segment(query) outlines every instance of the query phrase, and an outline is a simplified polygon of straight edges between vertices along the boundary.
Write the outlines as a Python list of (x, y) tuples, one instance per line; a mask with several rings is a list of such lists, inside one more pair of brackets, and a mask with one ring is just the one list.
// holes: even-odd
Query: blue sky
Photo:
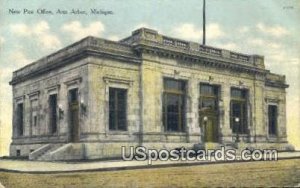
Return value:
[[(36, 0), (0, 0), (0, 90), (0, 139), (7, 141), (10, 137), (11, 117), (11, 89), (8, 83), (13, 71), (25, 65), (78, 40), (88, 35), (92, 35), (113, 40), (118, 40), (127, 36), (135, 29), (142, 26), (156, 29), (160, 33), (196, 42), (202, 42), (202, 0), (90, 0), (82, 1), (76, 0), (54, 1)], [(292, 142), (300, 143), (296, 135), (300, 135), (299, 120), (300, 112), (299, 89), (299, 74), (300, 64), (299, 59), (300, 1), (295, 0), (207, 0), (207, 45), (230, 49), (244, 53), (265, 55), (265, 66), (273, 72), (286, 75), (290, 87), (287, 91), (288, 132)], [(64, 10), (79, 9), (89, 12), (91, 8), (113, 11), (114, 15), (40, 15), (36, 14), (30, 15), (13, 15), (8, 13), (8, 9), (26, 9), (24, 8), (35, 10), (40, 8), (50, 10), (55, 13), (58, 9)]]

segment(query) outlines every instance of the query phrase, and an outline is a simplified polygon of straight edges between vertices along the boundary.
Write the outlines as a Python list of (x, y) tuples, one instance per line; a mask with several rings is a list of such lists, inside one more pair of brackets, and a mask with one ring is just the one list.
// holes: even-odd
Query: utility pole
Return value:
[(206, 15), (205, 11), (206, 7), (206, 3), (205, 0), (203, 0), (203, 40), (202, 44), (205, 45), (206, 43)]

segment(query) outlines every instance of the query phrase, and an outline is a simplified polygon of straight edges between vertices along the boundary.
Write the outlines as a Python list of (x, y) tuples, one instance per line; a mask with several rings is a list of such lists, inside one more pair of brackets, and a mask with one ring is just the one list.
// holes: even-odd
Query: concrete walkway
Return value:
[[(4, 159), (0, 159), (0, 172), (3, 171), (19, 172), (28, 173), (50, 173), (69, 172), (92, 171), (122, 170), (127, 169), (153, 168), (163, 167), (178, 166), (199, 165), (208, 164), (236, 162), (246, 162), (241, 160), (231, 161), (227, 161), (217, 160), (213, 158), (211, 160), (207, 160), (183, 161), (182, 160), (176, 161), (170, 161), (172, 160), (164, 161), (152, 161), (152, 165), (148, 165), (148, 160), (144, 161), (125, 161), (121, 160), (101, 161), (95, 161), (73, 162), (46, 162), (36, 161), (20, 160)], [(278, 153), (278, 160), (300, 158), (300, 150), (295, 152), (282, 152)]]

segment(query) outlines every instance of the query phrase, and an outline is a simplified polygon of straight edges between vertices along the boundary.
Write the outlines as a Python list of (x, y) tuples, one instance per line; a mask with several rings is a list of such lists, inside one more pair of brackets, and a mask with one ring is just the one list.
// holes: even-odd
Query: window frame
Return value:
[[(39, 106), (38, 108), (39, 103), (38, 98), (32, 98), (31, 96), (30, 101), (30, 135), (37, 135), (37, 129), (39, 122), (38, 113), (39, 115)], [(34, 129), (35, 131), (32, 130)]]
[[(16, 128), (17, 136), (24, 136), (24, 114), (25, 116), (24, 107), (24, 102), (21, 102), (17, 103), (17, 120), (16, 124), (17, 124)], [(20, 106), (22, 106), (22, 114), (20, 111)]]
[[(268, 111), (268, 135), (270, 136), (274, 136), (275, 138), (278, 134), (278, 105), (274, 104), (269, 104), (267, 105)], [(274, 131), (275, 131), (274, 133), (270, 133), (270, 122), (271, 124), (270, 119), (270, 107), (275, 107), (276, 111), (275, 117), (272, 117), (276, 119), (273, 121), (275, 124)]]
[[(163, 127), (165, 132), (176, 132), (181, 133), (186, 132), (186, 119), (185, 121), (186, 115), (186, 90), (187, 84), (185, 80), (169, 78), (163, 78), (163, 94), (162, 111), (162, 115)], [(169, 129), (168, 124), (168, 113), (167, 109), (168, 95), (173, 95), (179, 97), (178, 111), (177, 120), (178, 118), (177, 126), (176, 130), (173, 130)], [(167, 81), (174, 81), (180, 83), (181, 89), (179, 87), (176, 89), (167, 87)]]
[[(205, 83), (200, 83), (199, 96), (200, 94), (198, 108), (199, 114), (203, 112), (202, 107), (201, 109), (202, 105), (202, 102), (206, 99), (213, 99), (215, 103), (213, 109), (207, 109), (209, 112), (214, 113), (218, 113), (219, 107), (218, 108), (219, 91), (219, 87), (220, 86), (211, 84)], [(210, 94), (202, 93), (202, 89), (200, 88), (203, 86), (209, 86), (213, 88), (213, 94)]]
[[(232, 129), (232, 133), (235, 134), (247, 134), (249, 133), (248, 126), (248, 105), (247, 103), (249, 95), (249, 90), (245, 88), (241, 88), (231, 87), (230, 90), (230, 128)], [(234, 103), (240, 105), (240, 114), (242, 114), (238, 117), (240, 118), (239, 123), (240, 129), (236, 129), (235, 127), (236, 127), (234, 120), (236, 117), (237, 116), (233, 116), (233, 107)], [(241, 93), (241, 97), (233, 96), (233, 90), (239, 90), (243, 93)]]
[[(58, 122), (59, 118), (58, 117), (58, 94), (56, 93), (52, 93), (54, 94), (50, 94), (48, 98), (49, 112), (49, 133), (54, 135), (58, 133)], [(52, 95), (53, 96), (55, 96), (55, 104), (57, 105), (53, 106), (51, 99)], [(53, 117), (55, 117), (55, 121), (53, 121)], [(55, 115), (54, 113), (55, 111)]]
[[(128, 89), (115, 87), (109, 87), (108, 104), (108, 130), (113, 132), (114, 131), (128, 131), (128, 125), (127, 121), (128, 119), (127, 115), (128, 97)], [(118, 96), (118, 92), (119, 92), (122, 91), (125, 93), (124, 96), (124, 103), (123, 110), (122, 110), (125, 116), (124, 122), (124, 126), (120, 126), (119, 123), (119, 115), (118, 111), (120, 103), (119, 105), (118, 100), (119, 102)], [(114, 106), (113, 110), (110, 109), (111, 105), (110, 103), (111, 103), (110, 97), (112, 89), (114, 92)], [(116, 115), (114, 115), (114, 127), (112, 130), (111, 121), (111, 111), (115, 112)], [(120, 127), (125, 127), (123, 128)]]

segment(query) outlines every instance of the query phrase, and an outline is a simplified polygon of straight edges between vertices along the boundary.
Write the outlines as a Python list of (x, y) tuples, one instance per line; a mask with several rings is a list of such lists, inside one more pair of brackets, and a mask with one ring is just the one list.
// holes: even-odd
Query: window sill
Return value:
[(129, 133), (129, 132), (127, 129), (126, 131), (124, 130), (125, 131), (119, 130), (109, 130), (108, 134), (113, 135), (128, 135)]
[(233, 136), (238, 136), (236, 135), (243, 137), (249, 136), (249, 134), (245, 133), (232, 133)]
[(182, 135), (184, 136), (188, 133), (184, 132), (181, 132), (177, 131), (179, 132), (173, 131), (166, 131), (162, 134), (168, 135), (181, 136)]

